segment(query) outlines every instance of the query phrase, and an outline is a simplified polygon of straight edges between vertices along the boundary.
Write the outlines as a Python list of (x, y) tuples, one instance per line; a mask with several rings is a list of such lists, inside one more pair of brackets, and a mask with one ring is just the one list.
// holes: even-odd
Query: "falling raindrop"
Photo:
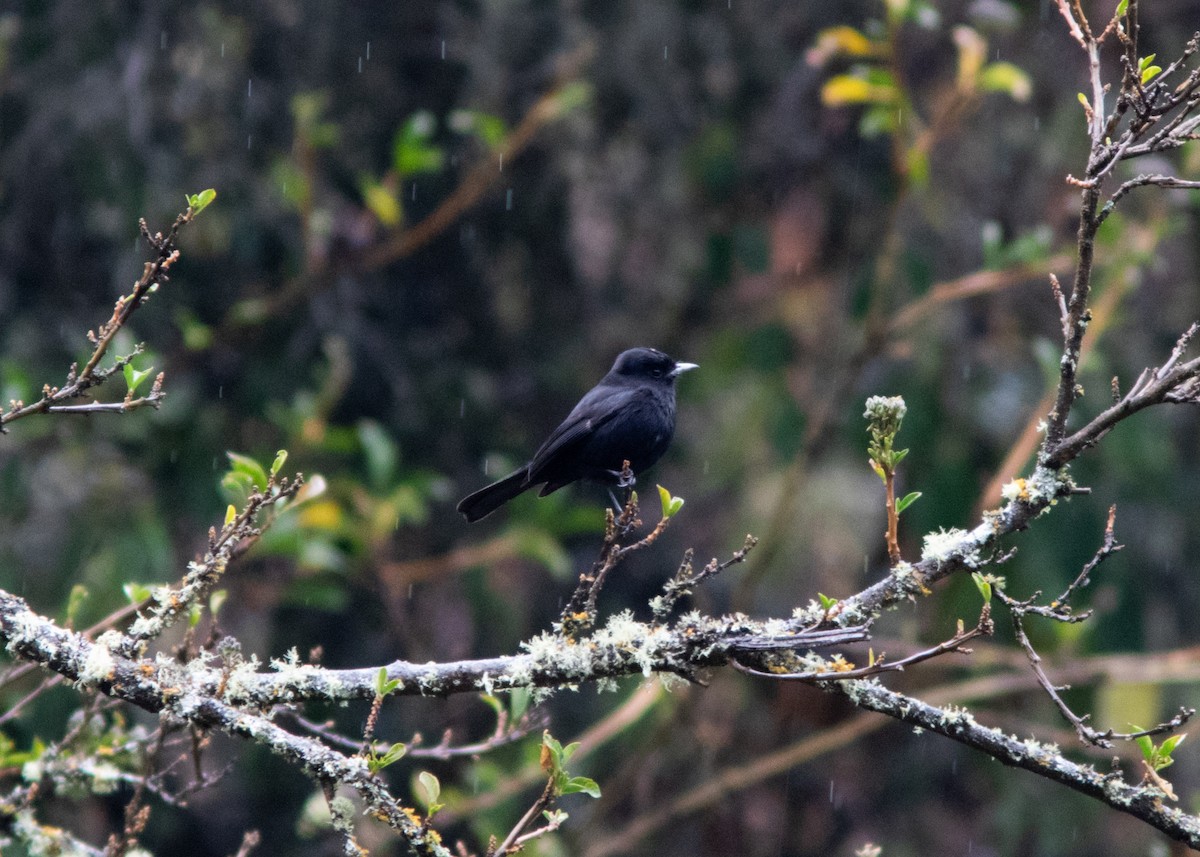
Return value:
[(408, 588), (408, 599), (411, 600), (413, 596), (414, 586), (411, 582)]
[(358, 59), (357, 70), (361, 75), (363, 68), (363, 59), (361, 56)]
[(710, 463), (708, 459), (705, 459), (703, 463), (703, 474), (708, 475)]
[(446, 55), (446, 44), (445, 40), (441, 40), (441, 59), (445, 61)]
[(223, 59), (225, 55), (225, 44), (223, 41), (221, 44), (220, 51), (220, 55)]
[(829, 790), (829, 801), (832, 805), (834, 802), (834, 782), (835, 781), (831, 780)]
[(177, 463), (179, 455), (178, 449), (173, 449), (170, 454), (169, 458), (171, 463), (173, 464)]
[(216, 456), (212, 460), (211, 469), (215, 471), (217, 468), (217, 462), (218, 460)]
[(252, 95), (252, 79), (248, 79), (247, 94), (248, 100)]
[(665, 62), (668, 58), (668, 46), (664, 45), (663, 56)]
[(247, 139), (247, 150), (251, 149), (252, 143), (252, 135), (248, 134)]
[(167, 34), (165, 30), (162, 30), (160, 36), (160, 49), (165, 51), (167, 44)]
[(221, 385), (220, 387), (219, 385), (218, 397), (219, 399), (223, 398), (223, 385)]
[(499, 171), (503, 171), (503, 163), (504, 153), (500, 151), (499, 156)]
[(1040, 117), (1035, 116), (1033, 119), (1034, 130), (1040, 130)]
[(366, 46), (366, 60), (369, 61), (370, 59), (370, 55), (371, 45), (370, 41), (367, 41)]
[(416, 199), (417, 187), (415, 181), (412, 186), (411, 198), (414, 202)]
[(465, 417), (465, 398), (460, 398), (460, 411), (459, 413), (460, 419)]
[(506, 192), (506, 211), (511, 211), (513, 202), (513, 189), (509, 188)]

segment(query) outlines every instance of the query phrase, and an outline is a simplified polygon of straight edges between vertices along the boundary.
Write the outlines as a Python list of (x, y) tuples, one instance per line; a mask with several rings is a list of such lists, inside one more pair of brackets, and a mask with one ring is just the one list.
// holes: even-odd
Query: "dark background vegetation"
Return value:
[[(729, 554), (749, 531), (765, 538), (758, 554), (696, 595), (701, 609), (781, 616), (820, 593), (850, 595), (885, 567), (882, 487), (867, 466), (861, 402), (872, 393), (906, 397), (902, 489), (925, 493), (902, 519), (902, 547), (914, 559), (925, 531), (976, 522), (982, 494), (1052, 383), (1059, 324), (1045, 274), (1069, 275), (1078, 193), (1062, 177), (1083, 170), (1085, 62), (1050, 3), (937, 3), (938, 18), (904, 23), (895, 44), (908, 110), (895, 134), (861, 134), (862, 108), (822, 104), (822, 85), (848, 63), (813, 64), (806, 56), (822, 28), (884, 19), (878, 2), (263, 2), (14, 3), (0, 17), (0, 398), (29, 398), (87, 352), (85, 337), (140, 272), (137, 217), (163, 229), (189, 193), (215, 186), (220, 196), (183, 238), (184, 260), (131, 327), (151, 352), (137, 362), (168, 373), (164, 408), (128, 416), (24, 421), (0, 440), (0, 583), (55, 616), (77, 582), (89, 588), (81, 626), (122, 604), (122, 583), (172, 581), (222, 517), (226, 449), (269, 459), (287, 447), (288, 467), (325, 476), (328, 493), (289, 517), (229, 573), (222, 627), (265, 661), (294, 647), (336, 667), (507, 653), (547, 626), (598, 546), (603, 494), (586, 488), (520, 502), (473, 527), (453, 513), (456, 499), (523, 458), (626, 346), (654, 345), (702, 367), (682, 380), (675, 447), (640, 487), (662, 482), (688, 503), (663, 540), (621, 568), (601, 607), (639, 611), (691, 545), (700, 557)], [(1061, 789), (936, 738), (883, 723), (775, 776), (752, 780), (627, 842), (625, 853), (845, 855), (872, 839), (888, 854), (1166, 854), (1158, 834)], [(1147, 671), (1166, 650), (1196, 645), (1200, 425), (1193, 411), (1159, 409), (1124, 424), (1075, 469), (1093, 492), (1035, 525), (1006, 569), (1014, 595), (1061, 589), (1098, 545), (1109, 503), (1127, 550), (1102, 568), (1088, 594), (1099, 615), (1085, 627), (1036, 629), (1051, 661), (1143, 651)], [(605, 788), (602, 800), (568, 799), (571, 822), (542, 853), (603, 853), (609, 838), (688, 791), (857, 715), (819, 692), (718, 673), (707, 688), (677, 689), (583, 765)], [(1140, 190), (1102, 229), (1097, 301), (1110, 308), (1083, 374), (1085, 414), (1103, 407), (1113, 373), (1127, 386), (1200, 312), (1197, 194)], [(337, 843), (296, 821), (313, 785), (262, 751), (219, 741), (233, 773), (186, 808), (156, 807), (145, 844), (163, 854), (230, 854), (247, 826), (263, 830), (262, 855), (338, 852)], [(933, 117), (954, 89), (959, 24), (987, 39), (987, 59), (1013, 62), (1030, 76), (1030, 98), (983, 92), (936, 130), (925, 179), (898, 169), (896, 141)], [(1072, 700), (1106, 726), (1149, 725), (1195, 697), (1194, 683), (1146, 683), (1136, 668), (1121, 681), (1079, 685)], [(490, 711), (474, 699), (388, 702), (377, 733), (389, 740), (485, 735)], [(876, 652), (942, 639), (979, 608), (969, 581), (895, 613), (877, 630)], [(865, 332), (947, 280), (1029, 264), (993, 293), (944, 303), (863, 351)], [(418, 248), (384, 261), (370, 254), (436, 210), (481, 162), (498, 174), (477, 203)], [(978, 716), (1017, 734), (1074, 742), (1045, 699), (1032, 691), (977, 702)], [(423, 764), (467, 797), (519, 773), (537, 754), (532, 739), (481, 760)], [(972, 660), (938, 661), (891, 680), (913, 693), (1019, 664), (1004, 630)], [(638, 683), (561, 694), (549, 703), (553, 734), (566, 741), (617, 707)], [(1143, 44), (1174, 57), (1200, 20), (1196, 2), (1158, 0), (1143, 5)], [(86, 804), (63, 802), (61, 821), (99, 844), (122, 808), (122, 793)], [(63, 688), (10, 728), (17, 745), (60, 729), (78, 696)], [(451, 837), (505, 832), (537, 788), (448, 827)], [(495, 142), (552, 91), (557, 115), (501, 165)], [(1170, 775), (1185, 806), (1196, 812), (1200, 768), (1185, 744)], [(366, 710), (323, 711), (356, 735)], [(1174, 171), (1194, 179), (1200, 163), (1195, 151)], [(403, 781), (422, 766), (403, 762), (388, 770)], [(397, 137), (413, 159), (397, 170)]]

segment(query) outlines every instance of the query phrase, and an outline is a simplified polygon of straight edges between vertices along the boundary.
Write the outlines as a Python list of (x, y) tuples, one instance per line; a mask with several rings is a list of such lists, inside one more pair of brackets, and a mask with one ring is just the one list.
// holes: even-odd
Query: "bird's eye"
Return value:
[(662, 377), (663, 373), (661, 369), (652, 369), (652, 375), (657, 378)]

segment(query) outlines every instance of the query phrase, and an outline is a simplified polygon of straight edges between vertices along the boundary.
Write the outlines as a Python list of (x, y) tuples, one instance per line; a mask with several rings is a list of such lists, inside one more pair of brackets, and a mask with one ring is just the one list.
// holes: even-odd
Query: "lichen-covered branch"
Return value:
[(831, 689), (844, 695), (858, 707), (883, 714), (924, 730), (936, 733), (984, 753), (1007, 765), (1024, 769), (1100, 801), (1111, 808), (1138, 818), (1176, 840), (1200, 849), (1200, 818), (1164, 805), (1166, 794), (1154, 784), (1130, 784), (1117, 769), (1103, 775), (1089, 765), (1079, 764), (1064, 757), (1056, 746), (1030, 739), (1024, 740), (978, 723), (968, 710), (953, 707), (941, 708), (888, 689), (873, 680), (830, 685)]

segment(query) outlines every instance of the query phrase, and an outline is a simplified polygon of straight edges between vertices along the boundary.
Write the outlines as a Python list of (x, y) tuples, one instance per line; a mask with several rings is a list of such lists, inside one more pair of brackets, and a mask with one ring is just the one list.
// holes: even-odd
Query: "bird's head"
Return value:
[(639, 347), (622, 352), (615, 362), (610, 374), (646, 381), (660, 381), (669, 384), (682, 373), (698, 367), (695, 363), (678, 362), (663, 352), (653, 348)]

